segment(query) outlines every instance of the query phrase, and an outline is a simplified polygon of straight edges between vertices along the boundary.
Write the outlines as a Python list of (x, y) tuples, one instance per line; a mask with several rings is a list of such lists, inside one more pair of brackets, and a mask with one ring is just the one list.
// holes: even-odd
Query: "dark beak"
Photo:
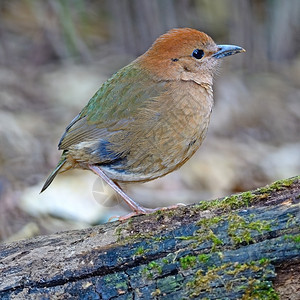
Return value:
[(218, 52), (215, 53), (211, 56), (218, 59), (221, 58), (232, 55), (243, 52), (247, 51), (246, 50), (238, 46), (232, 45), (218, 45)]

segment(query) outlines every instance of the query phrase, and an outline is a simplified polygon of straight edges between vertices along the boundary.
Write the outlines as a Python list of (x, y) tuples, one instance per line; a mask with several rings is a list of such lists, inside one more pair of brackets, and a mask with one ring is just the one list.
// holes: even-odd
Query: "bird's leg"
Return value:
[(119, 194), (130, 207), (134, 212), (133, 213), (128, 215), (129, 216), (122, 217), (119, 219), (126, 219), (134, 215), (151, 213), (156, 211), (159, 209), (155, 209), (145, 208), (141, 206), (134, 201), (122, 190), (118, 184), (117, 184), (106, 175), (98, 166), (92, 165), (88, 165), (88, 166), (93, 172), (99, 176), (111, 187)]
[(186, 205), (180, 203), (178, 204), (167, 207), (161, 207), (153, 209), (149, 208), (146, 208), (138, 204), (133, 200), (122, 190), (120, 186), (108, 177), (98, 166), (92, 165), (88, 165), (88, 166), (93, 172), (99, 176), (111, 187), (121, 196), (126, 203), (128, 205), (129, 205), (133, 212), (124, 216), (120, 217), (118, 217), (118, 220), (125, 220), (133, 216), (140, 214), (146, 214), (155, 212), (159, 210), (164, 210), (169, 209), (176, 208), (179, 206), (184, 206)]

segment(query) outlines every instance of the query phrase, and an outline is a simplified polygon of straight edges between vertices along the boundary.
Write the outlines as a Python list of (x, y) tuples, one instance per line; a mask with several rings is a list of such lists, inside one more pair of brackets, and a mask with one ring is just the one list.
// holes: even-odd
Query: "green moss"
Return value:
[(300, 234), (296, 234), (298, 235), (285, 235), (284, 238), (285, 240), (289, 240), (294, 242), (295, 243), (299, 244), (300, 242)]
[(118, 291), (119, 290), (127, 291), (128, 287), (126, 283), (126, 281), (120, 281), (122, 282), (117, 282), (115, 283), (115, 287)]
[(180, 264), (181, 268), (185, 270), (191, 268), (195, 266), (197, 261), (197, 257), (196, 256), (188, 255), (184, 257), (182, 257), (180, 259)]
[(274, 299), (274, 300), (278, 299), (279, 300), (279, 297), (277, 293), (274, 289), (271, 281), (265, 280), (263, 279), (267, 276), (266, 275), (273, 272), (267, 268), (270, 263), (270, 259), (266, 258), (262, 258), (258, 261), (252, 261), (252, 262), (248, 264), (250, 269), (254, 271), (255, 272), (264, 272), (264, 274), (265, 275), (261, 276), (261, 279), (253, 278), (249, 278), (249, 283), (248, 287), (244, 287), (243, 289), (245, 289), (245, 294), (244, 294), (242, 299), (246, 300), (255, 299), (263, 299), (270, 300)]
[(260, 188), (253, 192), (248, 191), (243, 193), (238, 194), (223, 198), (224, 199), (218, 199), (210, 201), (200, 201), (198, 205), (193, 208), (196, 210), (203, 210), (220, 209), (225, 211), (229, 211), (233, 209), (244, 208), (242, 207), (247, 207), (252, 204), (256, 201), (260, 201), (264, 199), (269, 196), (271, 192), (277, 191), (287, 187), (291, 186), (295, 181), (300, 179), (300, 175), (292, 178), (278, 181), (272, 184), (262, 188)]
[(216, 225), (223, 221), (223, 217), (216, 216), (216, 217), (202, 219), (195, 224), (202, 227), (200, 229), (196, 231), (196, 234), (192, 237), (198, 241), (198, 244), (206, 241), (210, 241), (212, 242), (212, 246), (211, 250), (215, 252), (218, 246), (223, 244), (223, 243), (217, 236), (213, 231), (212, 228), (216, 227)]
[(236, 263), (232, 264), (232, 268), (231, 269), (226, 271), (225, 273), (228, 275), (232, 275), (236, 277), (238, 274), (243, 272), (247, 270), (250, 270), (254, 272), (258, 272), (265, 268), (270, 262), (268, 259), (265, 258), (258, 261), (253, 261), (249, 263), (239, 264), (241, 263)]
[(250, 268), (249, 267), (247, 264), (238, 264), (238, 263), (234, 265), (234, 268), (229, 270), (225, 272), (227, 275), (231, 275), (236, 276), (240, 273)]
[[(272, 299), (267, 297), (276, 296), (273, 299), (278, 299), (272, 285), (268, 281), (262, 280), (258, 280), (257, 276), (264, 278), (270, 271), (267, 267), (270, 263), (270, 259), (264, 258), (258, 261), (254, 261), (250, 263), (226, 263), (220, 266), (215, 266), (211, 267), (206, 271), (199, 269), (196, 273), (193, 280), (187, 283), (186, 287), (190, 293), (190, 297), (199, 297), (202, 293), (212, 292), (213, 288), (217, 283), (214, 281), (219, 280), (223, 283), (224, 277), (228, 279), (229, 275), (232, 280), (227, 280), (228, 284), (226, 285), (226, 289), (229, 290), (233, 288), (246, 291), (242, 299)], [(246, 278), (245, 275), (254, 274), (255, 280), (252, 277)], [(241, 281), (244, 285), (236, 285), (237, 281)]]
[(240, 200), (238, 195), (232, 195), (234, 196), (226, 197), (222, 200), (222, 204), (223, 208), (235, 209), (246, 206), (249, 204), (247, 203), (242, 203), (244, 202)]
[(242, 201), (248, 205), (252, 202), (255, 197), (255, 196), (252, 192), (248, 191), (241, 194)]
[(212, 227), (217, 224), (224, 219), (222, 218), (224, 217), (217, 216), (216, 217), (208, 218), (204, 218), (197, 222), (196, 225), (199, 226)]
[(222, 245), (223, 243), (217, 236), (210, 228), (205, 228), (196, 231), (197, 235), (196, 235), (198, 243), (202, 243), (206, 241), (211, 241), (212, 245), (211, 247), (211, 251), (213, 252), (217, 250), (218, 246)]
[(260, 265), (268, 265), (270, 263), (270, 259), (266, 258), (262, 258), (258, 261)]
[(277, 181), (265, 187), (259, 189), (261, 193), (269, 193), (283, 189), (283, 188), (291, 186), (295, 181), (295, 180), (300, 179), (300, 176), (296, 176), (298, 177), (295, 177), (287, 179)]
[(244, 207), (248, 207), (256, 196), (257, 195), (250, 193), (252, 192), (246, 192), (240, 194), (229, 196), (231, 197), (226, 197), (222, 199), (218, 199), (210, 201), (200, 201), (198, 205), (195, 206), (195, 209), (202, 210), (220, 209), (226, 211), (231, 211), (231, 210), (240, 208)]
[(201, 210), (205, 210), (217, 208), (220, 209), (226, 209), (224, 210), (230, 209), (234, 209), (246, 206), (249, 203), (244, 203), (242, 198), (240, 199), (239, 195), (233, 195), (233, 196), (222, 198), (224, 199), (218, 199), (210, 201), (202, 201), (195, 207)]
[(178, 236), (180, 237), (176, 237), (176, 239), (183, 240), (197, 240), (197, 237), (195, 236)]
[(297, 223), (297, 219), (295, 215), (291, 214), (288, 214), (288, 219), (286, 224), (286, 228), (290, 227), (291, 226), (296, 224)]
[(192, 291), (192, 293), (190, 293), (190, 297), (197, 297), (204, 291), (211, 291), (211, 288), (212, 289), (210, 285), (214, 280), (221, 279), (220, 275), (221, 271), (227, 268), (230, 264), (229, 263), (218, 267), (213, 267), (206, 271), (208, 272), (204, 272), (204, 270), (200, 269), (196, 272), (194, 280), (191, 281), (186, 284), (187, 289)]
[(212, 228), (216, 227), (216, 226), (219, 222), (223, 221), (223, 217), (221, 217), (215, 216), (217, 217), (207, 218), (202, 219), (196, 223), (197, 226), (201, 226), (201, 228), (196, 231), (194, 235), (190, 236), (186, 236), (176, 237), (177, 239), (186, 240), (194, 240), (198, 242), (193, 245), (193, 247), (194, 247), (206, 241), (211, 241), (212, 243), (211, 250), (215, 252), (218, 246), (223, 244), (223, 243), (217, 236), (213, 231)]
[(193, 249), (197, 248), (198, 244), (198, 243), (195, 242), (190, 244), (190, 248)]
[(150, 270), (154, 270), (158, 272), (160, 274), (162, 274), (162, 268), (157, 262), (153, 261), (154, 262), (150, 262), (148, 265), (148, 269)]
[(151, 272), (146, 268), (145, 267), (142, 271), (142, 275), (146, 277), (147, 277), (148, 280), (153, 279), (153, 273)]
[(269, 231), (271, 229), (270, 222), (264, 221), (266, 220), (261, 221), (257, 220), (258, 221), (248, 221), (244, 218), (238, 215), (234, 214), (228, 216), (228, 234), (231, 238), (235, 245), (242, 244), (240, 243), (246, 242), (248, 245), (252, 240), (253, 242), (253, 238), (251, 234), (256, 231), (257, 232), (261, 233), (265, 231)]
[(211, 255), (209, 254), (199, 254), (198, 257), (197, 256), (199, 262), (204, 263), (208, 262), (208, 261), (211, 257)]
[(138, 247), (134, 255), (142, 255), (146, 253), (146, 251), (143, 246), (139, 246), (141, 247)]
[(222, 244), (222, 242), (214, 233), (211, 228), (213, 227), (221, 221), (222, 221), (222, 217), (215, 217), (211, 218), (201, 219), (196, 225), (201, 227), (200, 229), (196, 231), (194, 235), (190, 236), (184, 236), (176, 237), (177, 239), (186, 240), (194, 240), (198, 242), (192, 245), (195, 247), (201, 243), (205, 241), (211, 241), (212, 243), (212, 251), (214, 251), (215, 250), (217, 246)]
[(157, 274), (161, 275), (162, 273), (162, 267), (157, 262), (153, 261), (152, 261), (142, 270), (142, 274), (146, 276), (148, 279), (152, 279), (153, 278), (155, 274)]
[(295, 236), (291, 239), (296, 243), (300, 243), (300, 234)]
[(217, 246), (222, 245), (223, 243), (212, 231), (211, 234), (207, 237), (210, 238), (213, 244), (212, 251), (216, 251)]
[(253, 279), (248, 283), (250, 283), (249, 287), (246, 289), (245, 294), (244, 294), (242, 299), (244, 300), (257, 299), (257, 300), (261, 299), (268, 300), (278, 300), (280, 299), (278, 294), (274, 289), (271, 281), (262, 281), (257, 279)]

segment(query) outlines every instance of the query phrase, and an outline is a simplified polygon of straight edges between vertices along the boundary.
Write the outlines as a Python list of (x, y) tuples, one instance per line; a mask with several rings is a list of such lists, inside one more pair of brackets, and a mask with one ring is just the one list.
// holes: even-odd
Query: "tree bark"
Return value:
[(26, 240), (0, 245), (0, 299), (170, 299), (300, 299), (300, 176), (289, 179), (280, 181), (257, 190), (210, 201), (202, 201), (197, 204), (171, 210), (159, 211), (153, 214), (138, 216), (122, 222), (115, 222), (77, 231), (62, 232), (48, 236), (42, 236)]

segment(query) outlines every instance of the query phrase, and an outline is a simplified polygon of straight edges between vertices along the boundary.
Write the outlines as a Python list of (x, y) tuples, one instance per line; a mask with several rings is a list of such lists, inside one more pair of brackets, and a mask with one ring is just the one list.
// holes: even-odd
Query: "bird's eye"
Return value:
[(192, 56), (196, 58), (197, 59), (201, 59), (204, 55), (204, 51), (200, 49), (195, 49), (192, 54)]

